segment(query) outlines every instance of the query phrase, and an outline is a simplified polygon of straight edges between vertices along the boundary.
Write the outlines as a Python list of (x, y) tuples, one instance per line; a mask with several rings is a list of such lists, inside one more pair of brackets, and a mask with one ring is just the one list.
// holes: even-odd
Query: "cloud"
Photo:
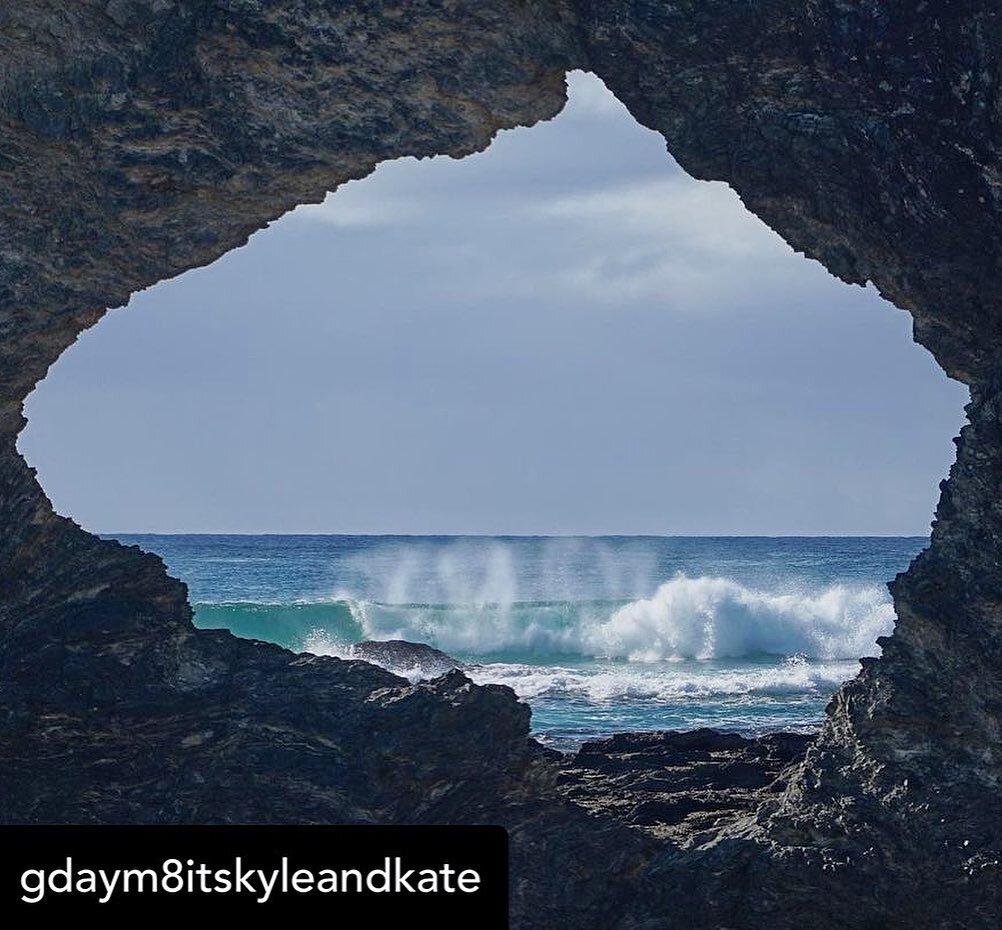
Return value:
[(750, 295), (782, 303), (786, 294), (815, 286), (827, 274), (818, 266), (804, 261), (776, 234), (746, 210), (737, 195), (722, 182), (694, 182), (668, 157), (661, 137), (639, 126), (596, 76), (575, 71), (568, 76), (569, 104), (558, 120), (529, 129), (504, 132), (486, 153), (458, 161), (443, 157), (421, 160), (405, 158), (381, 164), (369, 178), (347, 184), (321, 205), (299, 208), (293, 221), (321, 221), (336, 230), (384, 230), (413, 265), (409, 273), (415, 287), (432, 287), (456, 303), (500, 299), (614, 306), (645, 301), (691, 313), (740, 309)]
[[(669, 158), (662, 137), (639, 126), (593, 75), (571, 74), (569, 107), (554, 121), (502, 133), (488, 151), (462, 160), (405, 158), (381, 164), (367, 179), (346, 184), (321, 205), (302, 207), (209, 267), (197, 269), (136, 296), (128, 313), (110, 315), (67, 353), (29, 402), (31, 424), (20, 440), (60, 509), (103, 529), (236, 531), (827, 532), (923, 530), (937, 478), (948, 463), (963, 395), (909, 341), (907, 315), (890, 313), (873, 292), (845, 286), (786, 246), (722, 184), (693, 181)], [(81, 467), (104, 480), (80, 484)]]
[(747, 211), (734, 191), (721, 182), (696, 182), (688, 178), (675, 176), (544, 200), (528, 207), (528, 213), (551, 226), (551, 236), (558, 226), (575, 230), (576, 249), (563, 266), (555, 270), (555, 282), (561, 282), (584, 299), (610, 301), (674, 298), (673, 304), (698, 310), (710, 305), (739, 302), (751, 291), (777, 289), (785, 291), (828, 275), (818, 264), (804, 262), (783, 239)]
[(690, 253), (701, 252), (721, 260), (741, 260), (752, 258), (767, 260), (787, 259), (793, 255), (792, 249), (763, 223), (747, 211), (734, 191), (721, 182), (699, 182), (674, 177), (626, 186), (608, 187), (598, 191), (561, 197), (534, 206), (533, 212), (540, 216), (575, 223), (586, 223), (597, 231), (610, 231), (672, 243), (685, 242)]
[(368, 177), (346, 183), (321, 204), (300, 207), (289, 215), (286, 222), (323, 221), (340, 228), (380, 228), (393, 225), (434, 225), (437, 234), (449, 223), (466, 222), (479, 213), (513, 213), (540, 200), (597, 187), (605, 182), (621, 184), (626, 179), (682, 173), (666, 153), (664, 142), (657, 134), (639, 127), (624, 107), (595, 75), (574, 71), (568, 75), (569, 103), (557, 119), (530, 127), (501, 131), (487, 151), (458, 160), (445, 156), (419, 159), (407, 156), (381, 163)]
[(420, 219), (420, 202), (415, 198), (380, 196), (361, 182), (350, 182), (334, 193), (328, 195), (322, 203), (301, 205), (292, 212), (289, 217), (299, 221), (320, 222), (342, 229), (377, 229), (414, 221)]

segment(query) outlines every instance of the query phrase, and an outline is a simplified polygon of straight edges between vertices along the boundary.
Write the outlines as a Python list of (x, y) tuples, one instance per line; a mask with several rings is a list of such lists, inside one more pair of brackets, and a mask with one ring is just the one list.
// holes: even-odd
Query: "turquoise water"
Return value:
[[(532, 707), (534, 733), (561, 749), (618, 730), (716, 726), (753, 734), (782, 728), (806, 731), (816, 728), (833, 689), (857, 672), (859, 656), (880, 654), (875, 638), (890, 632), (895, 617), (885, 586), (924, 546), (924, 538), (750, 538), (618, 537), (596, 538), (284, 536), (118, 536), (164, 557), (172, 573), (189, 584), (197, 625), (273, 642), (295, 650), (344, 656), (348, 645), (363, 639), (403, 639), (429, 643), (462, 660), (475, 681), (507, 684)], [(392, 669), (415, 680), (427, 671), (416, 667)]]

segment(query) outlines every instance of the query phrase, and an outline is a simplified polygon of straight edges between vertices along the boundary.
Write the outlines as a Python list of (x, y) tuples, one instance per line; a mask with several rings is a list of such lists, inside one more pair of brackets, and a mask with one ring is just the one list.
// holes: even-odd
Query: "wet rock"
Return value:
[[(26, 0), (0, 8), (0, 563), (0, 821), (503, 822), (512, 833), (512, 908), (517, 927), (966, 927), (994, 925), (1002, 908), (999, 784), (1002, 780), (1002, 312), (1002, 24), (993, 4), (904, 2), (555, 0), (334, 4), (80, 0), (72, 5)], [(823, 728), (804, 754), (791, 736), (748, 744), (707, 735), (619, 739), (565, 763), (528, 741), (528, 710), (506, 689), (478, 688), (456, 671), (417, 685), (368, 663), (306, 656), (192, 627), (187, 591), (154, 556), (90, 535), (56, 513), (16, 448), (25, 396), (80, 333), (136, 290), (215, 260), (280, 215), (397, 156), (465, 155), (484, 148), (498, 130), (551, 117), (563, 107), (566, 69), (593, 69), (643, 124), (660, 132), (680, 164), (695, 177), (728, 181), (749, 207), (796, 248), (848, 282), (870, 282), (914, 319), (914, 334), (951, 376), (971, 386), (972, 403), (927, 549), (892, 585), (898, 622), (881, 655), (834, 695)]]
[(402, 640), (387, 640), (385, 641), (366, 641), (353, 644), (347, 648), (347, 656), (376, 664), (407, 677), (432, 678), (463, 667), (463, 663), (451, 657), (445, 653), (426, 644), (409, 642)]

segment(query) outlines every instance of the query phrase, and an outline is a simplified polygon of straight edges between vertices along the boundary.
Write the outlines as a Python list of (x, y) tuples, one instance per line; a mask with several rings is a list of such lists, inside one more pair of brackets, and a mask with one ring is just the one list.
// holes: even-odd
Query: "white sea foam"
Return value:
[[(529, 603), (484, 600), (443, 604), (391, 604), (340, 597), (365, 639), (422, 641), (463, 658), (501, 654), (533, 660), (564, 655), (648, 662), (737, 658), (759, 655), (802, 656), (825, 661), (879, 655), (876, 638), (892, 631), (894, 620), (893, 606), (883, 586), (837, 584), (819, 588), (778, 593), (753, 589), (727, 578), (678, 576), (662, 584), (651, 597), (627, 602), (592, 601), (579, 603), (564, 601)], [(320, 643), (303, 646), (314, 652)]]
[(785, 593), (779, 594), (752, 590), (726, 578), (705, 577), (689, 578), (681, 575), (661, 586), (652, 598), (637, 600), (618, 609), (607, 621), (587, 634), (592, 654), (622, 657), (638, 661), (653, 661), (674, 658), (733, 658), (761, 653), (831, 659), (878, 655), (875, 638), (890, 631), (894, 622), (893, 607), (884, 590), (875, 586), (855, 587), (833, 585), (816, 592)]
[(486, 664), (469, 669), (468, 674), (479, 684), (500, 684), (510, 686), (523, 700), (555, 699), (602, 704), (619, 702), (675, 704), (681, 702), (719, 699), (808, 697), (831, 693), (838, 685), (856, 673), (858, 666), (854, 661), (815, 663), (795, 659), (752, 667), (708, 667), (699, 663), (647, 666), (603, 664), (583, 667), (539, 666), (515, 663)]

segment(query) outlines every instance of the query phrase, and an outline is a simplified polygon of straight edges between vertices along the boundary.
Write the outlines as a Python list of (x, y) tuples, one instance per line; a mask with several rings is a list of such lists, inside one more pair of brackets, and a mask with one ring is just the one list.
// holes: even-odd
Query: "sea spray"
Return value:
[[(748, 732), (816, 727), (833, 689), (857, 673), (859, 656), (879, 654), (875, 638), (892, 630), (894, 615), (884, 581), (903, 569), (923, 544), (921, 539), (603, 538), (269, 537), (131, 537), (126, 540), (163, 554), (173, 574), (189, 582), (198, 627), (225, 627), (242, 636), (272, 641), (292, 649), (350, 659), (358, 657), (352, 642), (400, 639), (426, 643), (454, 656), (476, 682), (508, 685), (531, 706), (534, 733), (558, 746), (624, 729), (687, 728), (706, 725)], [(413, 680), (435, 676), (437, 666), (413, 662), (390, 670)], [(392, 650), (367, 654), (388, 664)]]
[[(393, 604), (355, 599), (276, 608), (276, 618), (290, 628), (319, 620), (296, 645), (311, 652), (323, 641), (333, 646), (361, 639), (399, 639), (427, 643), (447, 652), (470, 658), (504, 655), (531, 661), (557, 656), (624, 659), (636, 662), (688, 659), (739, 658), (759, 655), (798, 656), (827, 660), (853, 658), (880, 653), (875, 638), (890, 631), (895, 617), (886, 591), (879, 586), (835, 584), (811, 592), (773, 593), (751, 589), (727, 578), (678, 576), (660, 586), (652, 597), (628, 601), (548, 601), (507, 603)], [(304, 615), (296, 621), (289, 620), (297, 610)]]
[(674, 658), (731, 658), (761, 654), (806, 656), (811, 658), (832, 659), (878, 655), (877, 637), (890, 631), (894, 621), (893, 609), (884, 590), (874, 585), (855, 587), (837, 583), (816, 591), (777, 594), (750, 589), (726, 578), (712, 577), (691, 578), (681, 575), (660, 586), (653, 597), (634, 601), (616, 610), (610, 619), (585, 636), (591, 655), (623, 657), (637, 661), (653, 661)]

